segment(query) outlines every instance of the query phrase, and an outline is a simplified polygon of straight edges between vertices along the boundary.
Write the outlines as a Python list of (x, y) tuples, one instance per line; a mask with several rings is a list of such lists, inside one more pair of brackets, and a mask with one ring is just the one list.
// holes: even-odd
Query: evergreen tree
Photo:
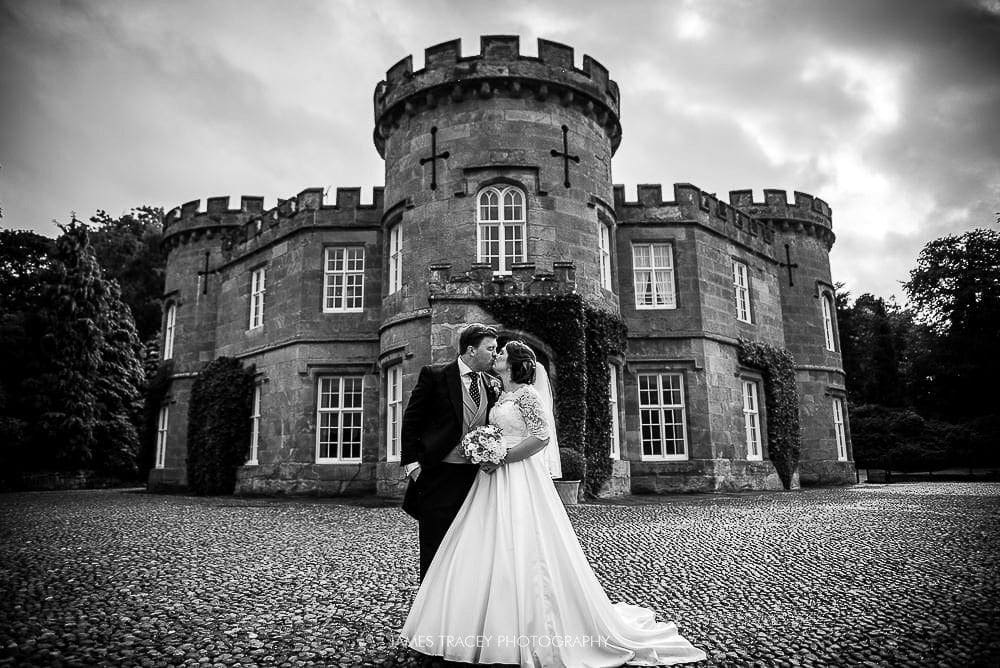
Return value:
[(24, 382), (26, 397), (36, 422), (33, 437), (38, 458), (34, 463), (37, 467), (59, 469), (94, 468), (107, 472), (127, 473), (133, 470), (138, 446), (136, 429), (143, 372), (139, 359), (140, 346), (129, 308), (121, 301), (117, 283), (105, 279), (89, 245), (86, 227), (74, 217), (69, 225), (61, 226), (63, 233), (55, 242), (51, 280), (42, 288), (39, 329), (33, 337), (38, 343), (38, 367)]
[(30, 377), (37, 369), (36, 333), (42, 329), (38, 324), (43, 286), (48, 282), (52, 264), (51, 255), (54, 249), (54, 240), (29, 231), (0, 230), (0, 475), (15, 479), (19, 471), (30, 468), (32, 452), (29, 427), (37, 422), (29, 402), (25, 401), (24, 379)]
[(162, 295), (164, 289), (166, 254), (161, 247), (162, 237), (162, 209), (145, 206), (134, 209), (118, 218), (112, 218), (107, 212), (100, 210), (89, 220), (93, 227), (89, 235), (91, 245), (105, 277), (116, 280), (120, 287), (122, 299), (131, 309), (140, 340), (147, 341), (158, 338), (162, 313)]
[(911, 316), (893, 302), (867, 293), (863, 294), (851, 305), (849, 294), (838, 287), (836, 302), (841, 340), (841, 349), (850, 400), (856, 404), (877, 404), (887, 406), (903, 406), (911, 403), (907, 391), (908, 385), (902, 374), (908, 330), (912, 323)]
[(24, 381), (37, 418), (35, 439), (39, 446), (40, 466), (45, 468), (66, 469), (88, 467), (92, 464), (97, 403), (93, 383), (97, 374), (103, 337), (98, 324), (101, 318), (100, 310), (107, 288), (93, 254), (87, 250), (85, 229), (74, 216), (70, 224), (63, 227), (63, 234), (56, 240), (52, 281), (43, 287), (44, 329), (41, 339), (40, 370)]
[(95, 431), (98, 448), (95, 459), (95, 467), (101, 470), (126, 475), (135, 474), (139, 449), (139, 426), (142, 420), (142, 392), (146, 378), (141, 358), (143, 348), (139, 340), (129, 307), (120, 299), (117, 284), (111, 281), (107, 309), (103, 323), (104, 335), (95, 387), (98, 404), (98, 422)]
[(51, 265), (51, 255), (54, 250), (54, 240), (26, 230), (0, 230), (0, 313), (6, 314), (34, 308), (40, 295), (39, 290), (44, 280), (43, 274), (49, 270)]

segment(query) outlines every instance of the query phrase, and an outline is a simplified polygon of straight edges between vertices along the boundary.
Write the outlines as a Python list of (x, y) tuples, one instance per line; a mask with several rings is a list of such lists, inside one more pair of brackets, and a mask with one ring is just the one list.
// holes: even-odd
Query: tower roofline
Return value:
[(425, 49), (425, 67), (414, 73), (412, 56), (406, 56), (390, 68), (374, 92), (375, 146), (384, 158), (384, 141), (403, 114), (413, 115), (422, 110), (476, 96), (487, 98), (496, 95), (545, 98), (555, 95), (566, 106), (577, 106), (607, 129), (615, 150), (621, 139), (619, 88), (603, 65), (588, 55), (584, 55), (582, 69), (574, 68), (574, 49), (560, 43), (538, 39), (538, 57), (520, 55), (518, 36), (482, 36), (480, 42), (480, 54), (462, 57), (460, 39), (445, 42)]

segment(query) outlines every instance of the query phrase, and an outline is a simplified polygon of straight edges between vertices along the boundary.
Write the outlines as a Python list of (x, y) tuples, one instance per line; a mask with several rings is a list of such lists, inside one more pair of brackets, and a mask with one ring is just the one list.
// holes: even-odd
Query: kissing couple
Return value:
[[(473, 323), (460, 332), (458, 358), (448, 364), (423, 367), (404, 412), (401, 430), (401, 463), (410, 479), (402, 508), (419, 521), (420, 585), (400, 636), (411, 648), (425, 654), (463, 663), (572, 667), (679, 664), (705, 660), (706, 654), (681, 637), (673, 623), (656, 622), (652, 610), (624, 603), (611, 603), (590, 566), (551, 479), (561, 475), (549, 377), (529, 346), (513, 339), (498, 351), (496, 329)], [(464, 454), (463, 437), (488, 424), (501, 429), (502, 459), (474, 465)]]

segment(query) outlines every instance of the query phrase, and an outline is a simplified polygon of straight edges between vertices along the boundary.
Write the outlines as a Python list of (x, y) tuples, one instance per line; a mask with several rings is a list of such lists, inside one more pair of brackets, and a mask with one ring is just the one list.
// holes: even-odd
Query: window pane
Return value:
[(670, 287), (670, 273), (667, 271), (655, 271), (655, 281), (656, 303), (659, 304), (667, 304), (667, 295), (671, 292)]
[(653, 281), (653, 272), (646, 270), (640, 270), (636, 272), (636, 289), (637, 303), (640, 305), (652, 305), (654, 292)]
[(518, 190), (508, 190), (504, 196), (504, 220), (515, 220), (519, 221), (523, 219), (522, 195)]
[(351, 248), (349, 252), (347, 268), (350, 271), (360, 272), (364, 270), (364, 254), (362, 248)]
[(321, 378), (320, 397), (320, 408), (327, 409), (335, 408), (339, 407), (339, 378)]
[(663, 388), (662, 401), (664, 406), (677, 406), (681, 404), (680, 377), (675, 375), (665, 375), (660, 378), (662, 378)]
[(480, 233), (481, 237), (480, 246), (480, 261), (492, 264), (494, 269), (497, 269), (499, 265), (500, 247), (500, 227), (495, 225), (480, 226)]
[(670, 257), (669, 246), (664, 244), (657, 244), (653, 246), (653, 262), (654, 266), (663, 268), (672, 266)]
[(362, 414), (359, 412), (343, 413), (342, 442), (342, 458), (359, 458), (361, 454), (361, 422)]
[(649, 268), (651, 259), (650, 250), (649, 246), (633, 246), (633, 265), (637, 268)]
[(499, 220), (498, 194), (495, 190), (490, 189), (483, 192), (480, 197), (480, 220), (494, 221)]

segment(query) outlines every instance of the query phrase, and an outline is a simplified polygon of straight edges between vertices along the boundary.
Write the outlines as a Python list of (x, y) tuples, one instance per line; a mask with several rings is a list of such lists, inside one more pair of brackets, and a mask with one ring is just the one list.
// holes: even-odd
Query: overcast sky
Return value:
[(382, 163), (372, 144), (372, 92), (388, 67), (410, 53), (421, 68), (424, 47), (461, 37), (464, 55), (477, 54), (482, 34), (520, 34), (522, 54), (536, 55), (538, 36), (575, 47), (578, 67), (585, 52), (606, 65), (621, 88), (623, 141), (613, 163), (613, 177), (634, 199), (636, 183), (688, 182), (722, 196), (734, 189), (805, 191), (829, 201), (834, 213), (833, 275), (854, 293), (898, 294), (922, 245), (937, 236), (992, 225), (1000, 205), (1000, 0), (790, 1), (726, 0), (645, 2), (577, 0), (571, 2), (381, 1), (97, 1), (0, 0), (0, 200), (5, 228), (29, 228), (53, 236), (74, 210), (83, 219), (101, 208), (116, 216), (143, 203), (171, 208), (188, 200), (223, 195), (265, 195), (265, 207), (308, 187), (362, 186), (364, 202), (384, 180)]

